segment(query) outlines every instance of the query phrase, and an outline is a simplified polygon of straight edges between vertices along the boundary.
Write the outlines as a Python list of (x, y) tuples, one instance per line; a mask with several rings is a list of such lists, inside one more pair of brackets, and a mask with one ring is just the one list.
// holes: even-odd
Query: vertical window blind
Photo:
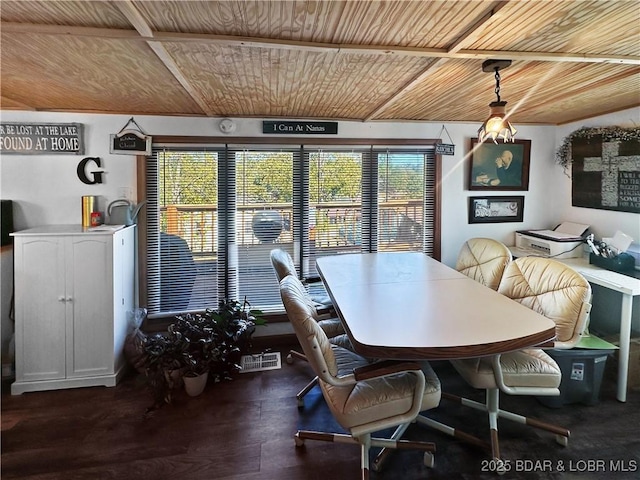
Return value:
[(293, 166), (299, 159), (299, 152), (295, 150), (265, 150), (253, 148), (236, 149), (229, 148), (227, 154), (235, 165), (235, 196), (230, 190), (229, 195), (235, 197), (235, 209), (231, 208), (227, 215), (235, 217), (235, 243), (232, 253), (228, 258), (230, 266), (234, 266), (235, 278), (228, 291), (231, 298), (247, 299), (251, 304), (270, 311), (273, 306), (281, 304), (278, 284), (270, 262), (270, 250), (282, 246), (292, 254), (291, 247), (294, 243), (294, 233), (297, 223), (293, 215)]
[(309, 197), (308, 221), (303, 227), (307, 233), (304, 251), (308, 252), (303, 261), (303, 272), (316, 277), (315, 261), (317, 257), (345, 253), (353, 253), (362, 251), (363, 236), (362, 231), (362, 173), (363, 159), (368, 157), (368, 150), (337, 150), (309, 149), (305, 155), (305, 163), (308, 167), (308, 191), (304, 193)]
[(246, 299), (255, 307), (267, 311), (283, 311), (276, 279), (269, 258), (270, 249), (282, 248), (292, 256), (301, 277), (316, 275), (315, 259), (322, 256), (358, 252), (413, 250), (433, 254), (435, 207), (435, 157), (433, 148), (408, 149), (371, 147), (339, 148), (300, 146), (211, 145), (200, 149), (155, 146), (146, 164), (148, 297), (149, 317), (216, 307), (221, 298)]
[(147, 160), (147, 221), (148, 309), (150, 313), (168, 312), (180, 312), (210, 306), (217, 306), (219, 295), (218, 269), (220, 265), (218, 260), (220, 237), (218, 215), (218, 166), (220, 158), (224, 152), (220, 150), (202, 150), (198, 151), (158, 149)]
[(378, 251), (424, 251), (431, 254), (433, 243), (428, 237), (433, 235), (433, 201), (434, 189), (435, 178), (433, 165), (434, 161), (432, 152), (387, 150), (375, 152), (378, 168), (377, 180), (378, 230)]

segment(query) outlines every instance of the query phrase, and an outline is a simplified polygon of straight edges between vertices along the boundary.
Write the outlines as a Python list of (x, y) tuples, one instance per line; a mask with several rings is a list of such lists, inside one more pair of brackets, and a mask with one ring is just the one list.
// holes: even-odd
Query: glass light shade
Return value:
[(479, 142), (483, 142), (491, 138), (495, 144), (498, 138), (502, 138), (504, 142), (510, 141), (513, 142), (517, 131), (505, 117), (506, 115), (506, 102), (500, 101), (502, 102), (492, 102), (490, 105), (490, 116), (483, 124), (478, 131)]

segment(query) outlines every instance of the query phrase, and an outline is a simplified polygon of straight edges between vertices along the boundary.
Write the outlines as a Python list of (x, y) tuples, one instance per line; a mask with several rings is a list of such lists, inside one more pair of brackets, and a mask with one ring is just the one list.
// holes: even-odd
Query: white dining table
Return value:
[(534, 346), (551, 345), (555, 335), (555, 325), (553, 321), (479, 283), (426, 255), (418, 252), (384, 252), (361, 254), (345, 254), (318, 258), (316, 266), (356, 352), (367, 357), (404, 360), (419, 359), (429, 360), (463, 358), (492, 355)]

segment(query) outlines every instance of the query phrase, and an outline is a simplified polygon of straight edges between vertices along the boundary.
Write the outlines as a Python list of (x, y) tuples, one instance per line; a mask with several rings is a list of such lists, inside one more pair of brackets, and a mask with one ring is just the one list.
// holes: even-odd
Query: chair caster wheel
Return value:
[(304, 439), (299, 438), (297, 435), (294, 438), (295, 446), (297, 447), (301, 447), (305, 444)]
[(424, 454), (423, 461), (424, 465), (429, 468), (433, 468), (435, 463), (435, 457), (433, 453), (431, 452), (425, 452)]
[(568, 446), (568, 437), (561, 435), (556, 435), (556, 442), (562, 446), (564, 446), (564, 447)]
[(377, 456), (373, 460), (370, 465), (371, 470), (378, 473), (382, 471), (387, 458), (392, 451), (387, 448), (383, 448)]
[(304, 399), (302, 398), (297, 398), (297, 407), (300, 409), (304, 408)]
[(292, 355), (290, 354), (288, 354), (286, 358), (286, 363), (290, 365), (294, 363), (293, 362), (294, 360)]

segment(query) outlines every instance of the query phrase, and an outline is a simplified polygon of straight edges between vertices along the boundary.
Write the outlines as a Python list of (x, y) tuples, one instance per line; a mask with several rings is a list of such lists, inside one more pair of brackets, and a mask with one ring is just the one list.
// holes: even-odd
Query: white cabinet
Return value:
[(123, 347), (128, 328), (128, 320), (134, 308), (135, 270), (135, 226), (112, 230), (101, 231), (74, 225), (51, 225), (14, 232), (15, 328), (16, 379), (11, 388), (12, 394), (34, 391), (98, 385), (114, 386), (124, 371)]

